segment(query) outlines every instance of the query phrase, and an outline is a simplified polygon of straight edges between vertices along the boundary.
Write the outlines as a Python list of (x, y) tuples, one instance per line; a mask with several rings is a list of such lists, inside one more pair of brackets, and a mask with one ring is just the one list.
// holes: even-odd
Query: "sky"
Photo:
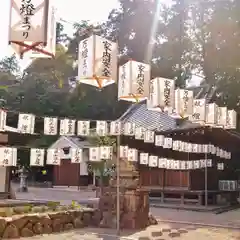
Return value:
[[(66, 33), (71, 35), (73, 32), (71, 23), (78, 22), (82, 20), (89, 20), (94, 23), (95, 22), (100, 22), (106, 20), (110, 11), (114, 8), (118, 8), (118, 0), (104, 0), (104, 4), (99, 0), (51, 0), (56, 8), (57, 10), (57, 18), (60, 19), (60, 18), (70, 23), (62, 22), (64, 26)], [(9, 19), (10, 5), (11, 0), (1, 0), (0, 17), (1, 15), (0, 27), (1, 31), (0, 46), (0, 59), (6, 56), (13, 54), (13, 50), (8, 44)], [(28, 59), (19, 60), (22, 67), (27, 65), (29, 61)]]

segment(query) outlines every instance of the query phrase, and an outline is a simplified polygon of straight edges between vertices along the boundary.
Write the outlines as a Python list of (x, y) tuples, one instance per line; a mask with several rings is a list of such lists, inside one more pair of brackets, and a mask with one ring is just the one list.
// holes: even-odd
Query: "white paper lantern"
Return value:
[(186, 161), (180, 161), (180, 169), (182, 170), (186, 170), (187, 169), (187, 165)]
[(72, 163), (79, 163), (83, 162), (83, 149), (79, 148), (70, 148), (71, 162)]
[(166, 169), (171, 169), (171, 159), (166, 159)]
[(191, 143), (187, 143), (186, 148), (187, 152), (191, 153), (193, 151), (192, 147), (193, 149), (193, 144)]
[(18, 129), (20, 133), (27, 134), (32, 134), (34, 133), (35, 121), (35, 115), (31, 114), (25, 114), (20, 113), (18, 119)]
[(209, 149), (210, 151), (209, 146), (208, 144), (203, 144), (202, 147), (201, 151), (202, 149), (202, 153), (209, 153)]
[(158, 156), (154, 156), (150, 155), (149, 158), (149, 167), (158, 167)]
[(49, 165), (60, 165), (61, 163), (61, 153), (60, 149), (48, 149), (47, 152), (47, 159), (46, 163)]
[(183, 152), (188, 152), (188, 143), (187, 142), (183, 142), (183, 146), (184, 146)]
[(111, 160), (112, 158), (112, 152), (113, 150), (111, 146), (100, 146), (100, 158), (104, 160)]
[(217, 120), (217, 127), (225, 128), (227, 125), (227, 114), (228, 112), (227, 107), (218, 107)]
[(158, 167), (160, 168), (164, 168), (162, 169), (166, 168), (167, 160), (166, 158), (159, 158), (158, 161)]
[(173, 169), (179, 170), (180, 168), (180, 161), (178, 160), (174, 160), (173, 163)]
[(175, 87), (175, 81), (171, 79), (161, 78), (156, 78), (151, 80), (150, 85), (150, 89), (149, 98), (147, 102), (147, 107), (149, 110), (156, 111), (165, 111), (169, 113), (172, 113), (174, 107)]
[(163, 147), (164, 145), (164, 135), (155, 135), (155, 144), (156, 146), (160, 146)]
[(199, 160), (195, 160), (194, 162), (193, 160), (193, 168), (195, 169), (199, 169), (200, 167), (200, 161)]
[(172, 149), (175, 151), (179, 151), (180, 145), (180, 141), (176, 140), (174, 141), (173, 142)]
[(193, 104), (193, 115), (190, 117), (189, 118), (192, 122), (196, 122), (202, 124), (205, 122), (206, 116), (206, 99), (194, 99)]
[(147, 153), (140, 153), (140, 164), (143, 165), (148, 165), (149, 159), (149, 154)]
[(110, 124), (110, 135), (114, 136), (121, 135), (121, 127), (122, 129), (121, 122), (119, 121), (112, 121)]
[(144, 142), (147, 143), (154, 143), (155, 138), (155, 134), (154, 131), (152, 131), (146, 130), (144, 134)]
[(223, 171), (224, 169), (224, 163), (217, 163), (217, 169)]
[(192, 161), (186, 161), (186, 167), (189, 171), (190, 170), (194, 169), (194, 162)]
[(100, 148), (98, 147), (90, 147), (89, 150), (89, 161), (95, 162), (99, 162), (101, 161), (100, 154)]
[(205, 168), (207, 166), (207, 162), (206, 159), (201, 159), (200, 162), (200, 168)]
[(173, 142), (172, 138), (167, 138), (169, 137), (165, 138), (164, 139), (164, 144), (163, 148), (170, 149), (172, 148), (172, 142)]
[(150, 72), (150, 65), (130, 60), (130, 61), (119, 67), (119, 71), (118, 92), (118, 100), (123, 100), (131, 102), (138, 102), (147, 99), (147, 98), (149, 94)]
[(178, 115), (183, 118), (186, 117), (191, 116), (193, 113), (193, 91), (188, 90), (184, 89), (176, 89), (175, 92), (175, 110), (177, 114)]
[(0, 157), (1, 155), (0, 165), (5, 167), (10, 166), (16, 166), (17, 164), (17, 148), (4, 147), (0, 147)]
[(216, 156), (218, 156), (219, 158), (220, 154), (220, 148), (218, 147), (216, 147)]
[(44, 160), (45, 150), (43, 149), (32, 148), (30, 151), (30, 166), (35, 166), (37, 167), (44, 166)]
[(63, 119), (61, 120), (60, 121), (60, 135), (69, 136), (74, 136), (75, 134), (75, 126), (76, 120), (68, 119)]
[(211, 145), (211, 153), (212, 155), (216, 155), (216, 147), (213, 145)]
[(57, 130), (58, 123), (58, 119), (53, 117), (45, 117), (44, 120), (44, 134), (47, 135), (57, 135), (58, 129)]
[(144, 134), (146, 130), (145, 128), (141, 127), (136, 127), (135, 132), (135, 139), (138, 140), (144, 140)]
[(7, 116), (7, 112), (1, 109), (0, 110), (0, 131), (4, 131), (5, 129)]
[(211, 168), (212, 166), (212, 159), (207, 159), (207, 167)]
[(138, 150), (137, 149), (129, 148), (128, 149), (128, 158), (127, 156), (128, 161), (133, 162), (137, 162), (138, 160)]
[(18, 55), (22, 56), (26, 52), (32, 49), (36, 50), (39, 46), (47, 44), (47, 36), (48, 20), (49, 0), (34, 0), (28, 1), (12, 0), (10, 6), (10, 12), (9, 35), (9, 42), (15, 50)]
[(78, 121), (77, 124), (77, 135), (80, 136), (88, 136), (90, 133), (90, 121)]
[(236, 129), (237, 127), (237, 114), (235, 110), (228, 110), (227, 113), (227, 123), (225, 128), (228, 129)]
[(44, 52), (35, 51), (31, 49), (27, 55), (27, 56), (33, 59), (40, 58), (52, 58), (55, 56), (56, 50), (56, 29), (57, 25), (56, 20), (56, 15), (55, 13), (56, 11), (52, 1), (51, 0), (49, 4), (48, 19), (47, 38), (47, 42), (46, 46), (40, 46), (38, 47), (44, 51)]
[(105, 121), (97, 121), (96, 126), (96, 134), (100, 136), (106, 136), (108, 133), (108, 123)]
[(224, 158), (224, 150), (222, 149), (220, 149), (219, 153), (219, 157), (222, 158)]
[(215, 126), (217, 123), (218, 112), (218, 108), (217, 104), (213, 103), (211, 103), (207, 105), (206, 108), (206, 125), (211, 126)]
[(185, 148), (185, 142), (181, 141), (179, 141), (179, 150), (180, 152), (184, 152)]
[(120, 158), (123, 158), (124, 159), (128, 157), (128, 146), (120, 146)]
[(192, 144), (192, 152), (194, 153), (198, 153), (198, 144)]
[(96, 87), (101, 88), (114, 83), (117, 79), (117, 63), (118, 47), (116, 43), (109, 41), (99, 36), (93, 35), (88, 38), (83, 40), (79, 44), (78, 70), (78, 77), (80, 83), (88, 84)]
[(135, 123), (128, 122), (124, 124), (124, 135), (129, 136), (134, 136), (135, 134), (135, 130), (136, 126)]

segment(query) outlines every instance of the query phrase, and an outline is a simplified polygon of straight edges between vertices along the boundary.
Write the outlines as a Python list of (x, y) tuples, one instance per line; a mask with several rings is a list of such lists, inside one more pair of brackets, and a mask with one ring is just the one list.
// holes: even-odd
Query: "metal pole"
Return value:
[(207, 164), (207, 158), (208, 156), (206, 152), (205, 155), (205, 207), (209, 206), (208, 205), (208, 179)]
[(117, 231), (117, 236), (120, 236), (120, 135), (117, 136), (116, 146), (117, 150), (116, 162), (116, 172), (117, 182), (116, 180), (117, 201), (116, 217)]

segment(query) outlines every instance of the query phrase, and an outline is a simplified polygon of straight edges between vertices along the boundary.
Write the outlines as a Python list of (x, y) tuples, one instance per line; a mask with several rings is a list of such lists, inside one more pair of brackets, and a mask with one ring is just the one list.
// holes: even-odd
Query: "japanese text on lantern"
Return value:
[(150, 80), (149, 91), (149, 97), (150, 101), (152, 101), (154, 97), (154, 84), (153, 80)]
[(23, 20), (22, 25), (23, 30), (24, 28), (23, 34), (23, 38), (24, 36), (26, 40), (27, 39), (29, 35), (29, 32), (31, 28), (31, 24), (30, 19), (34, 14), (35, 8), (35, 6), (33, 5), (31, 0), (22, 0), (20, 11), (20, 15), (22, 16)]
[(49, 118), (49, 132), (50, 134), (54, 134), (55, 132), (55, 128), (54, 119), (53, 118)]
[(102, 72), (103, 76), (108, 77), (110, 77), (111, 73), (110, 72), (111, 56), (111, 50), (112, 44), (110, 42), (106, 41), (103, 42), (104, 48), (103, 54), (102, 58), (103, 70)]
[(188, 100), (189, 102), (188, 91), (186, 90), (184, 90), (183, 99), (184, 103), (183, 101), (183, 111), (186, 112), (188, 108)]
[(124, 96), (124, 92), (126, 81), (126, 66), (124, 65), (122, 66), (121, 81), (122, 85), (121, 86), (122, 93)]
[(3, 165), (8, 165), (9, 163), (9, 159), (10, 151), (7, 147), (6, 149), (4, 149), (3, 163)]
[(142, 95), (144, 92), (144, 74), (145, 66), (141, 64), (139, 64), (138, 67), (137, 83), (138, 85), (137, 90), (137, 94)]
[(166, 80), (164, 82), (164, 103), (166, 107), (170, 106), (170, 81)]
[(36, 165), (40, 165), (41, 164), (41, 160), (42, 154), (40, 149), (36, 149), (36, 156), (35, 163)]
[(197, 108), (197, 112), (195, 109), (196, 112), (194, 112), (193, 116), (195, 120), (200, 120), (200, 115), (201, 115), (199, 111), (199, 108), (203, 107), (202, 106), (202, 102), (197, 100), (194, 102), (194, 106), (196, 110)]
[(83, 42), (81, 56), (82, 54), (83, 61), (82, 65), (83, 71), (83, 75), (86, 76), (87, 74), (87, 69), (88, 65), (87, 67), (88, 50), (88, 41), (86, 38)]

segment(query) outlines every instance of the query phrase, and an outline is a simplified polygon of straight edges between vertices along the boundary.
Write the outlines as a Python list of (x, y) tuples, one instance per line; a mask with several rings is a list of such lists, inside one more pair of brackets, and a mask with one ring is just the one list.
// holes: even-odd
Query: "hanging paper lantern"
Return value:
[(150, 81), (149, 91), (149, 98), (147, 102), (147, 106), (148, 110), (157, 111), (165, 111), (169, 113), (172, 113), (174, 108), (175, 86), (175, 81), (171, 79), (161, 78), (155, 78)]
[(200, 161), (199, 160), (195, 160), (194, 162), (193, 160), (193, 168), (195, 169), (199, 169), (200, 167)]
[(185, 161), (180, 161), (180, 169), (182, 170), (186, 170), (187, 168), (187, 162)]
[(117, 62), (118, 48), (117, 43), (111, 42), (106, 39), (95, 35), (93, 35), (86, 39), (85, 39), (79, 43), (78, 72), (79, 83), (82, 83), (94, 86), (98, 88), (102, 88), (111, 84), (115, 83), (117, 79)]
[(163, 148), (171, 149), (172, 147), (173, 139), (171, 138), (166, 137), (168, 138), (164, 138), (164, 143)]
[(217, 163), (217, 169), (223, 171), (224, 169), (224, 163)]
[(217, 118), (217, 127), (224, 128), (227, 126), (227, 116), (228, 112), (227, 107), (218, 107)]
[(137, 127), (135, 130), (135, 139), (138, 140), (144, 140), (144, 134), (146, 130), (145, 128), (141, 127)]
[(60, 135), (69, 136), (71, 136), (75, 135), (75, 126), (76, 120), (68, 119), (64, 119), (60, 121)]
[(133, 162), (137, 162), (138, 160), (138, 150), (133, 148), (128, 148), (128, 158), (127, 156), (128, 161)]
[(0, 110), (0, 131), (4, 131), (5, 129), (7, 116), (7, 112), (1, 109)]
[(119, 121), (114, 121), (110, 123), (110, 135), (114, 136), (121, 135), (121, 127), (122, 129), (121, 122)]
[(158, 156), (151, 156), (153, 155), (149, 156), (149, 165), (148, 163), (149, 167), (158, 167)]
[(97, 121), (96, 128), (96, 134), (100, 136), (106, 136), (108, 133), (108, 125), (106, 121)]
[(207, 159), (207, 167), (212, 167), (212, 159)]
[(89, 150), (89, 161), (98, 162), (102, 161), (101, 160), (100, 155), (100, 148), (98, 147), (90, 147)]
[(155, 132), (153, 131), (146, 130), (144, 134), (144, 142), (147, 143), (154, 143), (155, 137)]
[(0, 157), (1, 155), (0, 165), (5, 167), (10, 166), (16, 166), (17, 164), (17, 148), (1, 147), (0, 148)]
[(193, 113), (193, 91), (188, 90), (184, 89), (176, 89), (175, 92), (175, 113), (182, 118), (188, 117), (192, 115)]
[(193, 122), (194, 122), (198, 123), (203, 124), (205, 123), (206, 115), (206, 99), (195, 99), (193, 102), (193, 112), (192, 116), (189, 117), (189, 119)]
[(32, 134), (34, 133), (35, 121), (35, 115), (31, 114), (24, 114), (20, 113), (18, 119), (18, 129), (20, 133), (28, 134)]
[(235, 110), (228, 110), (227, 113), (227, 123), (225, 128), (228, 129), (236, 129), (237, 125), (237, 114)]
[(88, 136), (90, 132), (90, 121), (78, 121), (77, 126), (77, 135), (80, 136)]
[(164, 135), (155, 135), (155, 146), (159, 146), (163, 147), (164, 145), (164, 137), (165, 139)]
[(112, 159), (112, 150), (113, 150), (111, 146), (100, 146), (100, 159), (106, 160), (107, 158), (108, 160)]
[(149, 93), (150, 71), (150, 65), (131, 60), (119, 67), (119, 71), (118, 92), (118, 99), (121, 100), (132, 102), (138, 102), (147, 99)]
[(61, 153), (60, 149), (48, 149), (47, 152), (47, 159), (46, 163), (50, 165), (60, 165), (61, 163)]
[(12, 0), (10, 6), (9, 42), (12, 46), (18, 55), (19, 54), (21, 58), (24, 53), (30, 50), (38, 51), (44, 53), (42, 46), (46, 46), (47, 42), (48, 17), (49, 5), (49, 0), (30, 0), (28, 1)]
[(140, 153), (140, 164), (143, 165), (148, 165), (149, 159), (149, 154), (147, 153)]
[(167, 160), (166, 158), (159, 158), (158, 163), (158, 167), (161, 168), (166, 168), (166, 164)]
[(30, 166), (35, 166), (37, 167), (44, 166), (44, 160), (45, 150), (43, 149), (32, 148), (30, 151)]
[(120, 146), (120, 158), (123, 158), (124, 159), (128, 157), (128, 146)]
[(44, 134), (47, 135), (57, 135), (57, 134), (58, 128), (57, 130), (58, 123), (58, 119), (53, 117), (45, 117), (44, 120)]
[(136, 124), (134, 123), (128, 122), (124, 124), (124, 135), (129, 136), (134, 136), (135, 134)]
[(186, 161), (186, 168), (189, 170), (194, 169), (194, 166), (193, 161)]
[(206, 125), (212, 126), (216, 126), (217, 122), (218, 107), (215, 103), (211, 103), (207, 105), (206, 108)]
[(83, 160), (83, 149), (79, 148), (70, 148), (71, 163), (81, 163)]

